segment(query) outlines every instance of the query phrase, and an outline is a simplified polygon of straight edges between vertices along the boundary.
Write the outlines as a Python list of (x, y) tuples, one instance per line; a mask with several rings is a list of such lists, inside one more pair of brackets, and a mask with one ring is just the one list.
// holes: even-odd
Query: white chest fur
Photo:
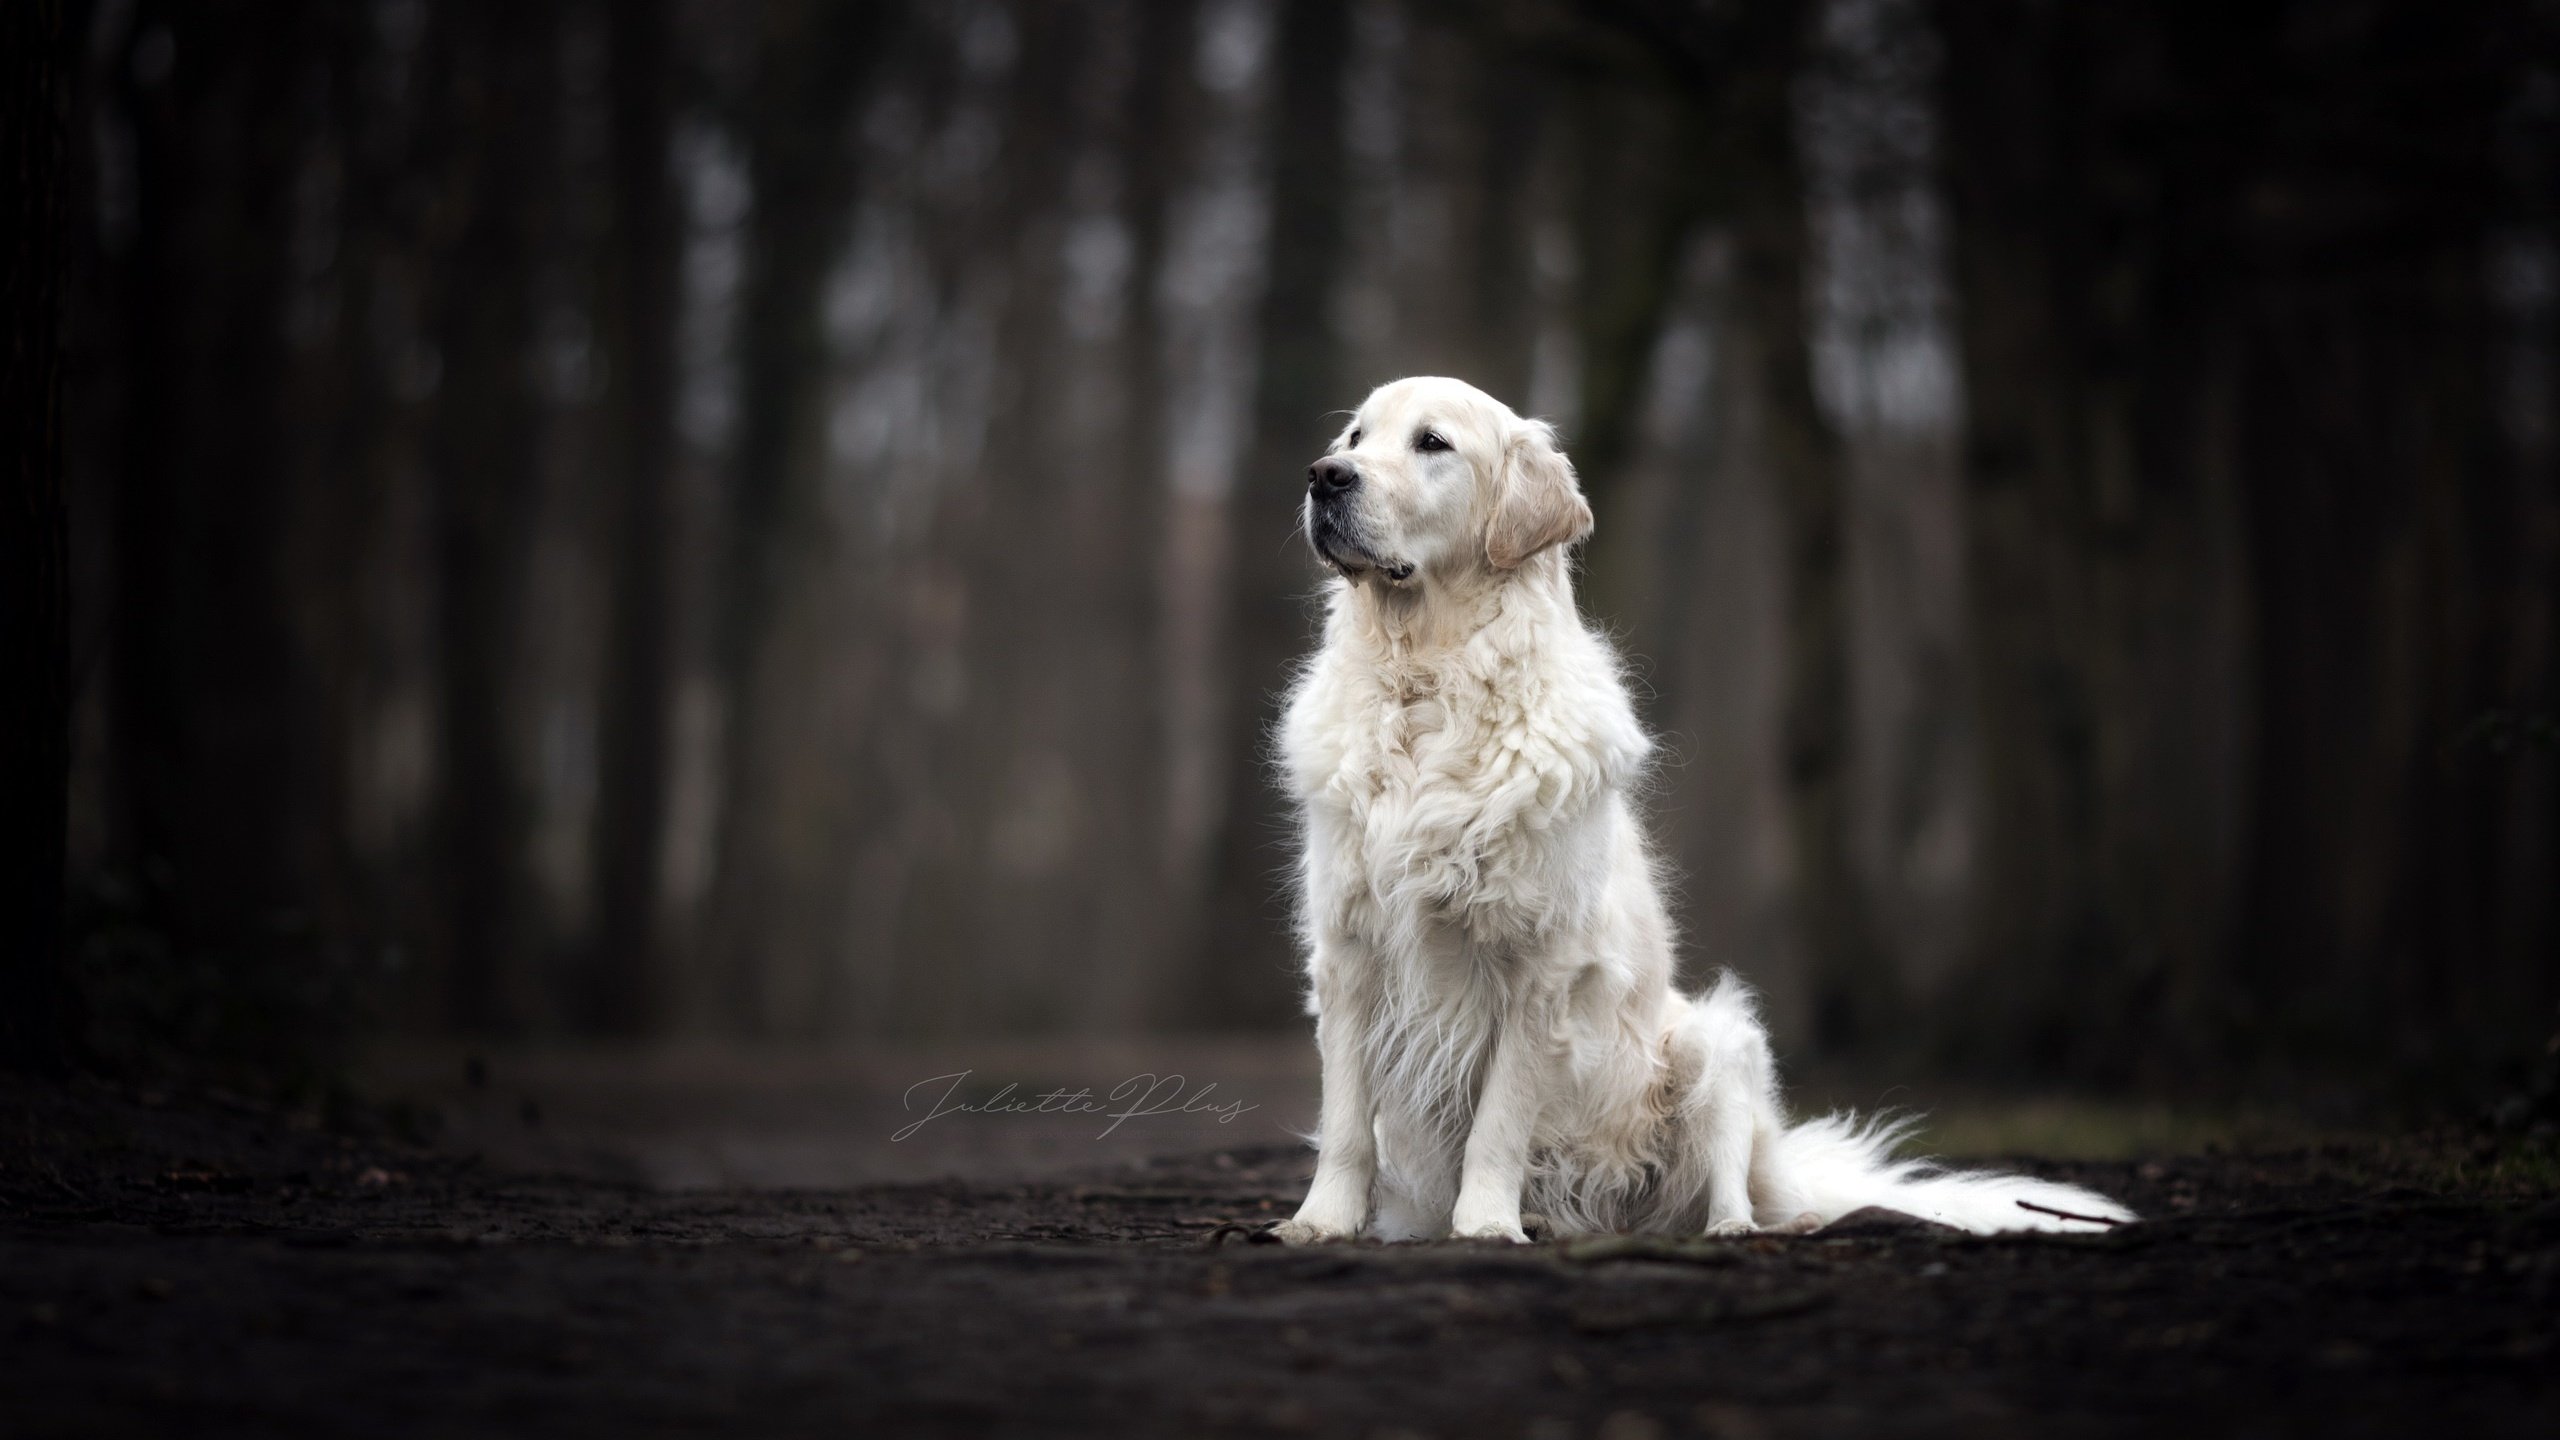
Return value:
[[(1311, 924), (1375, 945), (1415, 952), (1431, 949), (1434, 932), (1450, 929), (1472, 947), (1522, 942), (1565, 922), (1596, 900), (1593, 886), (1607, 859), (1587, 831), (1642, 763), (1646, 745), (1608, 652), (1577, 623), (1501, 612), (1459, 643), (1440, 648), (1399, 647), (1350, 623), (1338, 602), (1327, 645), (1293, 697), (1281, 734), (1283, 758), (1306, 823), (1305, 885)], [(1574, 704), (1554, 704), (1559, 689), (1575, 691)]]

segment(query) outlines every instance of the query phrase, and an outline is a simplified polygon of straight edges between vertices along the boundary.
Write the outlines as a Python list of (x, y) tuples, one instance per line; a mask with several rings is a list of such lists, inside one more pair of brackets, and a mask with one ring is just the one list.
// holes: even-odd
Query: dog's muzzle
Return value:
[(1414, 571), (1409, 563), (1390, 561), (1378, 555), (1365, 538), (1352, 502), (1362, 483), (1358, 470), (1349, 460), (1329, 455), (1310, 466), (1306, 529), (1310, 543), (1328, 564), (1354, 579), (1362, 572), (1375, 571), (1394, 581), (1406, 580)]

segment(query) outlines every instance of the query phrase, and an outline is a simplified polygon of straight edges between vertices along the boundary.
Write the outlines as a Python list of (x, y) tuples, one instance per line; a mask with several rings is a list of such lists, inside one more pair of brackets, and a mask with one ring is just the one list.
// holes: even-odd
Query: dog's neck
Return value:
[(1464, 650), (1499, 621), (1516, 617), (1572, 619), (1577, 616), (1568, 557), (1561, 546), (1532, 556), (1512, 571), (1473, 566), (1449, 575), (1431, 574), (1417, 582), (1398, 584), (1373, 575), (1350, 584), (1350, 603), (1358, 635), (1380, 658), (1409, 664)]

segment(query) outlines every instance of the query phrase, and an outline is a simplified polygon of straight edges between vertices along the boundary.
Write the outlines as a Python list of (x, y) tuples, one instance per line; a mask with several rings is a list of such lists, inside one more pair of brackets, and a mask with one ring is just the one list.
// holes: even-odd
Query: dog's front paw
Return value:
[(1705, 1236), (1712, 1238), (1727, 1238), (1756, 1234), (1757, 1228), (1750, 1219), (1723, 1219), (1710, 1222), (1705, 1229)]
[(1496, 1240), (1519, 1244), (1529, 1243), (1522, 1218), (1515, 1208), (1492, 1206), (1474, 1206), (1461, 1202), (1453, 1217), (1449, 1238), (1461, 1240)]
[(1461, 1193), (1452, 1214), (1449, 1238), (1461, 1240), (1498, 1240), (1518, 1244), (1528, 1243), (1516, 1190), (1488, 1189), (1486, 1193)]
[(1301, 1216), (1280, 1222), (1268, 1233), (1285, 1245), (1306, 1245), (1339, 1242), (1354, 1238), (1355, 1227), (1337, 1227)]

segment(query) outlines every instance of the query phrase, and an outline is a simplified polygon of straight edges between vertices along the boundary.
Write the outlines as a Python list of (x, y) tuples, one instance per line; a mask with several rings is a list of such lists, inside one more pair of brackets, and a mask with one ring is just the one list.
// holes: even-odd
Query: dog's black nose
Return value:
[(1327, 498), (1347, 492), (1357, 487), (1359, 478), (1355, 467), (1348, 461), (1339, 457), (1325, 457), (1311, 466), (1308, 473), (1310, 491), (1319, 498)]

